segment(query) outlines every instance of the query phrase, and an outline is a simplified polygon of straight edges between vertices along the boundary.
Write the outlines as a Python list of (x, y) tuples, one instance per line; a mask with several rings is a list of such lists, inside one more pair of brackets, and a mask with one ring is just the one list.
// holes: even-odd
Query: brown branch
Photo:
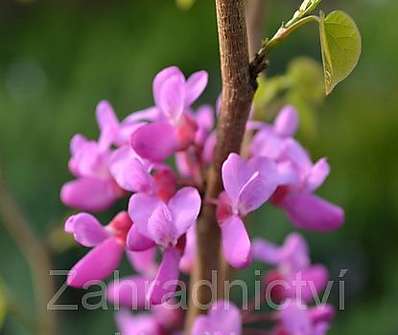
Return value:
[(26, 259), (30, 267), (33, 279), (37, 306), (37, 334), (42, 335), (54, 335), (56, 332), (56, 326), (54, 316), (54, 312), (47, 311), (47, 305), (53, 294), (53, 284), (49, 275), (50, 265), (50, 260), (47, 250), (40, 239), (38, 239), (32, 230), (28, 221), (23, 214), (20, 208), (8, 191), (4, 178), (0, 173), (0, 212), (3, 224), (11, 236)]
[[(222, 98), (221, 109), (217, 131), (217, 145), (215, 150), (214, 161), (209, 171), (207, 182), (206, 198), (217, 198), (222, 189), (221, 174), (221, 166), (231, 152), (240, 152), (242, 142), (251, 104), (256, 87), (255, 78), (253, 79), (250, 74), (247, 34), (245, 18), (245, 8), (243, 0), (216, 0), (218, 34), (219, 38), (222, 82)], [(220, 230), (216, 221), (214, 205), (204, 203), (201, 216), (197, 225), (197, 246), (198, 250), (196, 264), (191, 281), (191, 303), (187, 318), (187, 334), (196, 316), (205, 312), (212, 300), (223, 298), (223, 286), (226, 268), (220, 260)], [(212, 296), (211, 291), (205, 286), (194, 287), (195, 283), (202, 281), (212, 283), (212, 274), (215, 270), (217, 274), (219, 291), (216, 297)]]

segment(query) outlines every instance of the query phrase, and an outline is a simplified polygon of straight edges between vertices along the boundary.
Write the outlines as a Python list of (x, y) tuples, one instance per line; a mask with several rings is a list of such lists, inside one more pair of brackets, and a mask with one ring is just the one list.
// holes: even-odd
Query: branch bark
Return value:
[(54, 316), (54, 312), (47, 310), (47, 305), (53, 294), (53, 284), (49, 275), (51, 261), (46, 248), (31, 229), (30, 224), (23, 214), (17, 203), (8, 191), (5, 180), (0, 171), (0, 214), (2, 217), (2, 222), (9, 233), (14, 240), (29, 264), (31, 270), (36, 299), (37, 313), (37, 334), (44, 335), (54, 335), (56, 332), (56, 325)]
[[(255, 78), (251, 76), (245, 15), (245, 5), (243, 0), (216, 0), (217, 21), (221, 64), (222, 86), (221, 110), (217, 130), (217, 143), (215, 151), (213, 164), (209, 170), (205, 199), (212, 199), (217, 198), (222, 189), (221, 172), (221, 166), (231, 152), (240, 152), (246, 125), (249, 115), (250, 109), (256, 86)], [(227, 268), (223, 264), (220, 248), (220, 230), (216, 220), (214, 205), (208, 204), (204, 201), (201, 216), (197, 225), (197, 258), (191, 281), (191, 299), (187, 319), (187, 333), (189, 333), (193, 322), (197, 315), (206, 312), (213, 300), (223, 298), (224, 291), (223, 286)], [(203, 285), (204, 281), (218, 286), (217, 297), (212, 296), (211, 290)], [(217, 273), (217, 279), (214, 278), (213, 273)], [(217, 283), (212, 282), (216, 279)]]

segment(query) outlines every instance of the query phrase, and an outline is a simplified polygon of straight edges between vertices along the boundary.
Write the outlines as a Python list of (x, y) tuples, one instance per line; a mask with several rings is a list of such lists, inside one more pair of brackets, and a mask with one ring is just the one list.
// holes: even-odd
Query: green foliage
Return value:
[(195, 2), (195, 0), (176, 0), (177, 7), (178, 7), (183, 10), (187, 10), (191, 8)]
[(6, 292), (3, 283), (2, 279), (0, 277), (0, 332), (2, 328), (3, 328), (5, 319), (7, 314), (7, 305)]
[(312, 59), (307, 57), (298, 57), (291, 61), (288, 66), (286, 73), (268, 78), (260, 77), (258, 81), (258, 88), (254, 99), (255, 117), (259, 120), (267, 120), (278, 111), (281, 106), (285, 104), (290, 104), (296, 107), (300, 115), (301, 123), (301, 130), (304, 136), (310, 138), (314, 137), (317, 132), (317, 125), (316, 116), (318, 108), (324, 99), (323, 78), (321, 65)]
[(353, 70), (358, 63), (361, 52), (361, 38), (360, 33), (353, 19), (348, 15), (342, 11), (334, 11), (325, 17), (321, 13), (320, 28), (320, 37), (324, 70), (325, 86), (326, 94), (330, 94), (336, 85), (347, 77)]
[(287, 23), (282, 25), (272, 38), (266, 40), (260, 53), (266, 55), (288, 37), (292, 33), (300, 28), (310, 22), (315, 22), (319, 23), (320, 36), (322, 56), (324, 71), (325, 91), (327, 95), (331, 93), (336, 85), (347, 77), (353, 70), (358, 63), (361, 52), (361, 35), (353, 19), (348, 15), (342, 11), (337, 10), (329, 14), (326, 19), (322, 11), (320, 17), (310, 14), (319, 6), (320, 0), (304, 0), (301, 6)]

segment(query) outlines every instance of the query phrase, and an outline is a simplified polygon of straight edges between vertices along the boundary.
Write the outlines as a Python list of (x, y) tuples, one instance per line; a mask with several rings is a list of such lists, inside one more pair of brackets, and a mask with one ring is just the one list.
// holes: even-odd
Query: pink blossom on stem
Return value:
[[(254, 259), (276, 266), (276, 269), (269, 273), (265, 278), (265, 284), (271, 286), (271, 296), (274, 301), (279, 303), (288, 298), (294, 298), (306, 302), (312, 301), (326, 286), (328, 281), (328, 270), (321, 264), (311, 265), (310, 260), (308, 246), (305, 240), (298, 233), (293, 233), (288, 236), (280, 247), (262, 239), (256, 239), (252, 245), (252, 255)], [(281, 285), (276, 284), (281, 283)]]
[(137, 233), (146, 239), (164, 248), (163, 258), (156, 275), (152, 283), (148, 294), (149, 300), (152, 304), (158, 304), (162, 302), (163, 298), (170, 298), (175, 289), (179, 273), (179, 265), (185, 246), (185, 236), (190, 227), (194, 225), (198, 217), (201, 205), (201, 199), (197, 189), (190, 187), (185, 187), (178, 191), (167, 203), (162, 201), (156, 197), (141, 193), (135, 194), (131, 197), (129, 205), (129, 214), (134, 222), (133, 229), (129, 232), (127, 240), (128, 247), (132, 250), (141, 250), (147, 246), (142, 244), (142, 240), (136, 238)]
[(278, 184), (278, 178), (276, 166), (271, 160), (263, 157), (257, 157), (247, 160), (243, 159), (239, 155), (232, 153), (223, 164), (222, 169), (222, 178), (225, 191), (218, 198), (217, 217), (222, 233), (222, 246), (224, 255), (229, 264), (235, 267), (242, 267), (247, 265), (250, 260), (250, 240), (242, 220), (246, 215), (255, 210), (265, 203), (275, 191)]
[(330, 169), (326, 159), (321, 159), (313, 164), (308, 154), (297, 141), (292, 138), (297, 128), (298, 122), (298, 116), (296, 111), (291, 107), (285, 107), (277, 117), (273, 125), (262, 124), (254, 137), (251, 146), (251, 151), (253, 156), (268, 157), (276, 162), (280, 176), (281, 184), (277, 191), (272, 198), (273, 203), (284, 210), (292, 222), (299, 228), (321, 231), (328, 231), (338, 229), (344, 223), (344, 213), (341, 208), (313, 194), (313, 192), (323, 184), (329, 173)]
[(242, 323), (240, 310), (236, 306), (230, 302), (221, 300), (213, 304), (210, 310), (207, 315), (202, 315), (197, 317), (194, 323), (192, 331), (192, 335), (242, 335)]
[(125, 247), (126, 236), (132, 224), (131, 220), (126, 212), (121, 212), (105, 227), (100, 224), (96, 218), (91, 215), (86, 213), (82, 213), (71, 216), (65, 223), (65, 231), (72, 234), (79, 243), (85, 246), (93, 248), (80, 261), (73, 266), (69, 273), (67, 281), (68, 285), (79, 288), (89, 285), (91, 281), (95, 281), (102, 280), (111, 275), (113, 271), (117, 269), (121, 261)]
[(184, 150), (195, 141), (197, 128), (197, 124), (189, 112), (190, 105), (201, 95), (207, 84), (208, 76), (205, 71), (196, 72), (186, 79), (181, 71), (176, 67), (172, 66), (161, 71), (155, 78), (153, 84), (153, 92), (157, 113), (157, 118), (154, 122), (139, 128), (131, 137), (131, 144), (134, 150), (142, 157), (154, 161), (159, 162), (178, 151)]
[(330, 327), (330, 323), (333, 318), (335, 313), (333, 307), (329, 305), (323, 304), (313, 308), (309, 308), (305, 305), (295, 300), (287, 300), (280, 308), (277, 314), (279, 320), (278, 324), (273, 332), (276, 335), (326, 335)]

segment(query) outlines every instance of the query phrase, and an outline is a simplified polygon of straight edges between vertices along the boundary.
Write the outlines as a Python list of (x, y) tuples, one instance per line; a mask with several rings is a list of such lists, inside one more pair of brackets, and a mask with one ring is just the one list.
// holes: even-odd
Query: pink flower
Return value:
[(326, 287), (328, 280), (328, 270), (321, 264), (311, 265), (310, 260), (308, 246), (304, 239), (298, 233), (291, 233), (285, 240), (282, 246), (277, 246), (263, 239), (256, 239), (252, 245), (252, 255), (254, 259), (276, 266), (276, 269), (268, 274), (265, 279), (265, 284), (271, 286), (271, 296), (274, 301), (279, 303), (288, 298), (294, 298), (304, 302), (308, 302), (314, 299), (314, 295), (318, 294)]
[(121, 197), (124, 193), (114, 181), (109, 171), (109, 162), (111, 153), (110, 148), (112, 144), (118, 136), (119, 124), (111, 106), (106, 101), (102, 101), (98, 105), (96, 110), (100, 133), (99, 141), (92, 141), (87, 139), (81, 135), (76, 135), (72, 138), (70, 146), (71, 156), (69, 163), (69, 168), (76, 179), (67, 183), (62, 187), (61, 194), (62, 201), (67, 205), (74, 208), (90, 211), (100, 211), (106, 209), (112, 205), (115, 201)]
[(238, 335), (242, 334), (242, 323), (240, 311), (236, 306), (231, 303), (227, 301), (218, 301), (212, 305), (211, 309), (207, 315), (198, 316), (195, 321), (193, 327), (192, 331), (192, 335)]
[(139, 192), (157, 196), (166, 201), (176, 192), (176, 177), (172, 169), (165, 165), (161, 164), (154, 164), (142, 159), (139, 155), (135, 153), (133, 149), (128, 146), (122, 146), (113, 153), (109, 164), (110, 172), (117, 184), (124, 190), (131, 192)]
[(119, 265), (125, 249), (125, 243), (127, 234), (132, 224), (131, 220), (126, 212), (121, 212), (105, 227), (101, 225), (95, 217), (86, 213), (82, 213), (74, 215), (67, 219), (65, 226), (65, 231), (72, 234), (77, 242), (84, 246), (93, 248), (70, 270), (67, 281), (69, 286), (80, 288), (87, 286), (93, 281), (102, 280), (111, 275)]
[[(129, 249), (138, 251), (148, 248), (156, 244), (164, 248), (164, 252), (162, 261), (148, 293), (150, 302), (154, 304), (160, 304), (164, 298), (170, 298), (172, 294), (175, 290), (179, 273), (179, 265), (185, 246), (185, 236), (190, 227), (194, 225), (198, 217), (201, 205), (201, 199), (197, 190), (191, 187), (185, 187), (177, 192), (167, 203), (162, 201), (156, 197), (140, 193), (135, 194), (131, 197), (129, 205), (129, 212), (134, 224), (128, 235), (127, 242)], [(142, 238), (137, 238), (137, 236), (142, 236)]]
[(161, 327), (154, 316), (150, 314), (143, 314), (133, 315), (126, 310), (120, 310), (116, 315), (116, 322), (121, 335), (141, 335), (145, 334), (156, 335), (162, 335)]
[(185, 149), (195, 141), (197, 126), (196, 122), (190, 115), (188, 111), (193, 102), (201, 95), (207, 84), (208, 76), (206, 72), (202, 71), (196, 72), (186, 79), (181, 71), (176, 67), (172, 66), (165, 69), (158, 73), (153, 82), (153, 93), (157, 114), (157, 116), (154, 122), (139, 128), (133, 135), (131, 139), (131, 144), (134, 150), (143, 158), (158, 162), (163, 160), (174, 153)]
[(296, 111), (291, 107), (285, 107), (280, 113), (272, 126), (261, 124), (260, 129), (254, 137), (251, 147), (251, 151), (254, 156), (266, 157), (275, 161), (278, 167), (281, 183), (280, 187), (272, 198), (272, 202), (284, 210), (292, 222), (299, 228), (322, 231), (328, 231), (337, 229), (344, 223), (344, 213), (341, 208), (322, 199), (317, 196), (313, 195), (314, 191), (321, 186), (327, 177), (330, 171), (329, 165), (324, 158), (313, 164), (308, 154), (297, 141), (292, 138), (297, 128), (298, 122), (298, 116)]
[(278, 312), (279, 324), (272, 334), (279, 335), (326, 335), (330, 327), (330, 323), (334, 316), (335, 312), (333, 307), (329, 305), (323, 304), (313, 308), (309, 308), (297, 301), (293, 300), (288, 300), (283, 304)]
[(229, 264), (235, 267), (242, 267), (248, 264), (250, 260), (250, 240), (243, 222), (241, 219), (251, 212), (263, 205), (271, 196), (275, 191), (278, 184), (278, 177), (275, 164), (269, 159), (262, 157), (257, 157), (247, 160), (245, 160), (236, 154), (232, 153), (223, 164), (222, 169), (222, 178), (225, 191), (220, 195), (217, 210), (217, 217), (222, 233), (222, 246), (224, 255)]

